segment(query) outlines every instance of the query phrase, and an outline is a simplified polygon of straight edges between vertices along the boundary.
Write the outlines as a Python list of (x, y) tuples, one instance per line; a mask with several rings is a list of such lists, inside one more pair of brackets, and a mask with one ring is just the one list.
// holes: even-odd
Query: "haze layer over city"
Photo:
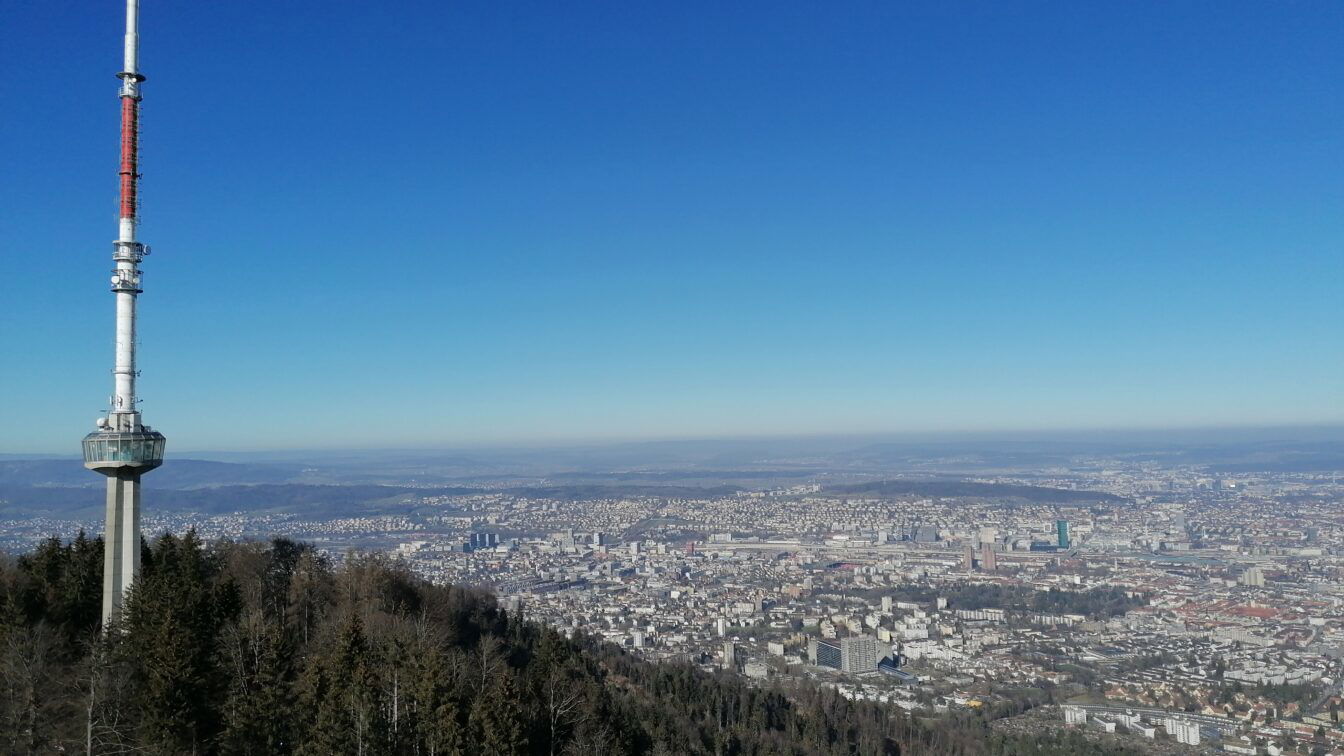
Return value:
[[(1145, 753), (1344, 754), (1344, 171), (1344, 6), (1335, 3), (731, 5), (520, 7), (483, 3), (172, 3), (117, 0), (5, 9), (29, 95), (6, 128), (19, 181), (6, 182), (7, 243), (25, 262), (6, 314), (11, 432), (0, 443), (0, 728), (11, 752), (392, 753)], [(198, 652), (165, 641), (183, 622), (201, 628)], [(730, 709), (697, 709), (689, 685)]]

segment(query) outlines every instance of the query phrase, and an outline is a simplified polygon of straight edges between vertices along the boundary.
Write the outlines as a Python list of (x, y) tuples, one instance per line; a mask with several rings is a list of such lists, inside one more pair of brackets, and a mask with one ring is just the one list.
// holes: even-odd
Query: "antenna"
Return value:
[(139, 164), (138, 160), (140, 87), (146, 78), (139, 72), (139, 0), (127, 0), (123, 60), (120, 72), (121, 128), (119, 171), (119, 225), (113, 255), (114, 267), (110, 281), (115, 304), (114, 390), (106, 416), (98, 418), (95, 430), (83, 439), (84, 466), (107, 476), (107, 520), (104, 555), (103, 625), (105, 629), (119, 614), (125, 595), (135, 580), (140, 562), (140, 476), (162, 464), (165, 436), (142, 425), (136, 392), (136, 330), (137, 298), (143, 292), (140, 265), (149, 248), (137, 241)]

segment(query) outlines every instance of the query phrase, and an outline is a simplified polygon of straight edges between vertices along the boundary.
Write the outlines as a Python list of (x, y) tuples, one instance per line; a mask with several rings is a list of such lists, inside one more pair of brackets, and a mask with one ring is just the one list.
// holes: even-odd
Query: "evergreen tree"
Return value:
[(238, 589), (230, 582), (216, 582), (217, 561), (205, 553), (193, 530), (181, 539), (166, 534), (155, 544), (152, 569), (146, 569), (129, 594), (126, 605), (125, 636), (118, 648), (135, 673), (145, 748), (158, 753), (193, 753), (207, 750), (222, 726), (220, 712), (228, 682), (219, 663), (220, 634), (225, 624), (237, 615), (239, 607)]
[(337, 638), (325, 655), (311, 663), (312, 672), (307, 682), (303, 696), (305, 705), (314, 715), (300, 753), (313, 754), (349, 753), (361, 755), (380, 752), (386, 733), (385, 723), (377, 703), (377, 688), (374, 672), (376, 664), (364, 633), (363, 624), (358, 614), (352, 612), (348, 616)]
[(88, 539), (82, 529), (69, 547), (69, 554), (66, 569), (61, 582), (60, 612), (67, 637), (72, 640), (86, 638), (101, 622), (102, 600), (103, 539)]
[(471, 706), (470, 724), (483, 752), (492, 756), (510, 756), (526, 753), (527, 738), (525, 734), (526, 725), (518, 700), (518, 687), (512, 673), (506, 670), (495, 675), (487, 683), (487, 687)]
[(456, 688), (461, 682), (461, 670), (464, 660), (459, 656), (445, 651), (432, 642), (423, 642), (416, 647), (412, 655), (413, 681), (410, 693), (416, 741), (422, 751), (430, 756), (460, 756), (466, 749), (465, 726), (461, 715), (467, 708), (456, 695)]

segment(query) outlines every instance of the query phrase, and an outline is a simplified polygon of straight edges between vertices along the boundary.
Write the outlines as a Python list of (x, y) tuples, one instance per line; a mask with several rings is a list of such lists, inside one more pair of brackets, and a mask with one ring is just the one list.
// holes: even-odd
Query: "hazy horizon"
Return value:
[[(467, 452), (544, 452), (550, 450), (577, 451), (646, 446), (705, 445), (786, 445), (846, 448), (860, 445), (888, 443), (931, 446), (980, 443), (990, 445), (1096, 443), (1145, 446), (1237, 445), (1251, 443), (1344, 443), (1344, 424), (1321, 423), (1300, 425), (1082, 428), (1007, 430), (964, 430), (873, 433), (842, 433), (700, 436), (649, 438), (570, 438), (504, 441), (491, 443), (453, 442), (358, 447), (341, 445), (317, 446), (169, 449), (169, 457), (202, 459), (249, 458), (273, 455), (288, 456), (357, 454), (380, 455)], [(80, 457), (78, 447), (70, 449), (0, 451), (0, 459)]]

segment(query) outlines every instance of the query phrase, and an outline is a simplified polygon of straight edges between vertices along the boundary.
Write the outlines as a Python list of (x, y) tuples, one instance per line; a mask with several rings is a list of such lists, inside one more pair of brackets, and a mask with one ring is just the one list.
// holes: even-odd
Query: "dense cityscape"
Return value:
[[(1079, 460), (1074, 468), (968, 475), (954, 481), (820, 472), (774, 486), (710, 486), (700, 496), (681, 486), (664, 496), (646, 485), (589, 490), (505, 487), (482, 483), (454, 492), (415, 482), (373, 508), (332, 519), (294, 511), (145, 513), (145, 533), (196, 531), (208, 541), (287, 537), (314, 544), (335, 563), (361, 552), (401, 562), (435, 583), (481, 586), (494, 592), (504, 609), (564, 632), (600, 637), (653, 662), (680, 661), (733, 672), (760, 683), (807, 679), (856, 699), (892, 704), (912, 712), (998, 711), (994, 726), (1070, 729), (1156, 748), (1261, 753), (1344, 748), (1339, 712), (1344, 685), (1344, 487), (1333, 473), (1255, 472), (1210, 473), (1208, 468), (1095, 458)], [(97, 522), (37, 517), (5, 521), (0, 535), (14, 551), (43, 537), (97, 529)]]

